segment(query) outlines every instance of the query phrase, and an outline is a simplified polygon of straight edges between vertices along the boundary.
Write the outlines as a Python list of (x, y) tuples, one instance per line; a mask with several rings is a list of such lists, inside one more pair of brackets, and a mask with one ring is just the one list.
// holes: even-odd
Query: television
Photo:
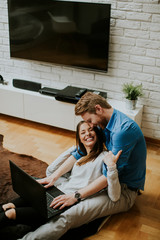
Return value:
[(97, 71), (102, 71), (107, 72), (108, 68), (110, 25), (110, 20), (111, 4), (101, 3), (72, 1), (50, 0), (8, 0), (9, 31), (10, 49), (10, 56), (16, 58), (40, 61), (61, 65)]

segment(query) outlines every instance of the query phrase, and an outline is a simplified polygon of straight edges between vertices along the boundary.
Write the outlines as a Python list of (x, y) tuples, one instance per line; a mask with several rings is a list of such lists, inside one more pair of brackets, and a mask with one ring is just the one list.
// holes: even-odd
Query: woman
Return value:
[[(111, 199), (115, 200), (115, 193), (120, 195), (120, 186), (116, 169), (116, 163), (121, 153), (120, 151), (115, 157), (110, 151), (108, 154), (104, 147), (103, 142), (102, 132), (97, 128), (91, 128), (89, 124), (83, 121), (82, 121), (77, 125), (76, 142), (78, 150), (86, 155), (77, 161), (70, 157), (54, 172), (50, 176), (40, 180), (36, 180), (43, 184), (46, 184), (45, 187), (49, 187), (55, 185), (61, 190), (65, 193), (65, 194), (58, 197), (53, 200), (50, 207), (56, 208), (58, 207), (63, 208), (67, 206), (70, 206), (84, 199), (93, 195), (92, 188), (92, 184), (95, 180), (99, 180), (99, 186), (96, 191), (98, 192), (107, 187), (108, 183), (108, 193)], [(31, 207), (21, 199), (17, 199), (11, 203), (5, 204), (1, 206), (0, 221), (0, 225), (3, 226), (8, 225), (14, 222), (19, 223), (24, 223), (32, 226), (37, 226), (45, 223), (45, 219)], [(108, 179), (102, 175), (102, 170), (103, 160), (107, 165), (109, 170)], [(72, 169), (70, 177), (65, 179), (59, 183), (57, 180), (61, 178), (64, 174), (70, 171)], [(117, 201), (119, 196), (116, 196)], [(115, 176), (112, 178), (113, 174)]]

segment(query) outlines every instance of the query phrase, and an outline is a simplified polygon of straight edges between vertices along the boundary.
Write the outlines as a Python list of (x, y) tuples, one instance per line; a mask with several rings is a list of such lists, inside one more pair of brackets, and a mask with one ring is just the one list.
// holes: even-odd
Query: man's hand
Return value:
[(110, 151), (106, 154), (104, 159), (103, 160), (105, 164), (109, 167), (114, 166), (117, 162), (122, 152), (122, 150), (121, 150), (116, 154), (118, 155), (115, 155)]
[(50, 205), (50, 207), (57, 208), (59, 207), (59, 209), (64, 209), (62, 208), (70, 206), (77, 202), (77, 199), (73, 196), (76, 194), (72, 193), (74, 194), (67, 194), (61, 195), (55, 198)]

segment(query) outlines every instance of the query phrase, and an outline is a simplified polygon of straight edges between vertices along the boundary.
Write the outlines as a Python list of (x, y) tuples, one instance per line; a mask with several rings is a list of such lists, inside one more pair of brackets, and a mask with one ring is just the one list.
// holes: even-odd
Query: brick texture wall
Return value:
[(156, 0), (119, 0), (87, 1), (91, 2), (111, 3), (111, 18), (110, 41), (109, 64), (109, 69), (107, 73), (102, 73), (92, 72), (76, 69), (58, 66), (51, 64), (25, 60), (10, 59), (9, 42), (8, 21), (7, 0), (1, 0), (0, 7), (0, 74), (8, 81), (12, 81), (13, 78), (18, 78), (40, 82), (45, 86), (58, 88), (62, 88), (68, 85), (71, 85), (96, 89), (108, 92), (108, 98), (113, 99), (125, 100), (122, 91), (122, 83), (127, 82), (142, 83), (144, 91), (144, 97), (139, 99), (138, 104), (142, 104), (144, 106), (142, 122), (142, 130), (145, 136), (160, 140), (160, 1)]

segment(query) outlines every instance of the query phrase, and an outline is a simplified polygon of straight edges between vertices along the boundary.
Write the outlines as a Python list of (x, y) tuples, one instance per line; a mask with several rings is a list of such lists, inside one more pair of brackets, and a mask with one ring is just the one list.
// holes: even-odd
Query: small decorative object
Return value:
[(3, 79), (2, 75), (0, 75), (0, 84), (7, 85), (9, 83)]
[(136, 107), (136, 105), (138, 97), (144, 96), (143, 95), (142, 84), (136, 85), (134, 87), (133, 83), (124, 83), (123, 86), (122, 90), (125, 95), (126, 101), (126, 108), (132, 110), (134, 110)]

